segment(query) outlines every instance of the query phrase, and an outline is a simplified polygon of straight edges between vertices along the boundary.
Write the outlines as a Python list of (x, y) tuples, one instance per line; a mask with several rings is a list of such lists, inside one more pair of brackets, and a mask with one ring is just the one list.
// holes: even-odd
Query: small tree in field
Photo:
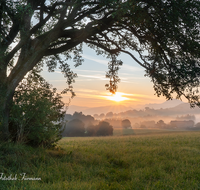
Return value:
[(89, 124), (86, 129), (87, 133), (85, 134), (88, 136), (96, 136), (97, 128), (97, 126), (92, 124)]
[(100, 123), (96, 126), (97, 128), (96, 135), (99, 136), (106, 136), (113, 135), (113, 128), (109, 123), (105, 121), (103, 121), (99, 122)]
[(163, 120), (159, 120), (156, 124), (156, 127), (161, 128), (165, 128), (167, 126)]
[(129, 119), (125, 119), (121, 121), (122, 128), (132, 128), (131, 125), (131, 123)]
[(84, 123), (80, 120), (78, 119), (74, 119), (72, 120), (66, 124), (65, 129), (62, 134), (62, 136), (74, 137), (83, 136), (84, 136), (85, 132)]
[(15, 92), (14, 96), (14, 100), (11, 109), (9, 120), (9, 125), (12, 141), (21, 141), (33, 146), (37, 146), (41, 145), (46, 146), (51, 146), (61, 138), (61, 133), (62, 121), (65, 112), (63, 110), (65, 104), (61, 101), (62, 97), (56, 93), (56, 89), (52, 90), (50, 85), (41, 77), (35, 73), (30, 73), (20, 84)]

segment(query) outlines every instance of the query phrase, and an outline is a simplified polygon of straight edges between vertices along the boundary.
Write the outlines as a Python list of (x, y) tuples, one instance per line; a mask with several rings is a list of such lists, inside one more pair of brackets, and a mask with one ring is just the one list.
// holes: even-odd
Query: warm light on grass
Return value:
[[(1, 159), (0, 166), (0, 172), (7, 176), (13, 178), (16, 176), (18, 180), (4, 180), (0, 179), (0, 190), (23, 190), (21, 189), (34, 190), (38, 189), (47, 190), (60, 190), (64, 189), (77, 190), (95, 190), (99, 189), (112, 190), (136, 190), (140, 189), (167, 190), (182, 190), (199, 189), (200, 185), (200, 169), (199, 165), (200, 161), (200, 149), (199, 145), (200, 131), (186, 131), (182, 132), (168, 130), (148, 129), (116, 129), (117, 131), (114, 130), (114, 136), (100, 137), (65, 137), (59, 141), (59, 147), (55, 149), (32, 148), (19, 143), (17, 144), (0, 144)], [(42, 180), (20, 180), (20, 174), (25, 173), (29, 178), (38, 177)]]

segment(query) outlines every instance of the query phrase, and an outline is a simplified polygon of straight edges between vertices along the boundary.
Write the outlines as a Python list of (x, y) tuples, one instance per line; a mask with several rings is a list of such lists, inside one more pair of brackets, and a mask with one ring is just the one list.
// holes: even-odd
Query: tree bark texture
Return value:
[(14, 93), (14, 89), (9, 88), (9, 87), (6, 83), (0, 85), (0, 134), (1, 140), (6, 141), (8, 140), (10, 136), (9, 127), (9, 116), (11, 108), (12, 101)]

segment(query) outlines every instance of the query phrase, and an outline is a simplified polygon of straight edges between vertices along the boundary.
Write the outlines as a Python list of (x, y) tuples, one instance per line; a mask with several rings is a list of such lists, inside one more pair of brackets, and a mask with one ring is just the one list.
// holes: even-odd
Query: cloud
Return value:
[(75, 70), (81, 72), (94, 73), (104, 73), (105, 75), (105, 71), (101, 71), (93, 70), (85, 70), (77, 69)]
[(94, 61), (101, 64), (105, 65), (109, 65), (108, 64), (109, 61), (101, 59), (98, 59), (95, 57), (84, 54), (83, 53), (82, 57), (89, 60)]
[(76, 92), (76, 97), (74, 98), (83, 98), (96, 99), (102, 99), (102, 97), (100, 95), (87, 93), (82, 92), (84, 93), (78, 92)]
[(98, 93), (99, 95), (99, 91), (90, 89), (77, 89), (78, 92), (93, 93)]
[(86, 78), (90, 78), (104, 80), (109, 80), (104, 77), (106, 76), (101, 75), (97, 76), (99, 75), (87, 75), (79, 74), (78, 76)]
[(132, 66), (127, 64), (123, 64), (121, 68), (122, 69), (130, 71), (145, 71), (141, 68)]
[[(83, 56), (82, 54), (83, 58), (93, 61), (94, 61), (107, 66), (109, 61), (111, 60), (96, 59), (98, 58), (91, 56), (83, 54)], [(125, 70), (123, 69), (130, 71), (144, 71), (144, 69), (141, 69), (143, 68), (133, 66), (126, 64), (122, 63), (124, 64), (121, 66), (121, 69)]]
[[(107, 92), (101, 92), (97, 90), (87, 89), (81, 88), (75, 90), (76, 96), (74, 97), (77, 101), (81, 101), (88, 102), (88, 105), (92, 104), (91, 103), (91, 101), (97, 101), (102, 102), (102, 105), (106, 104), (109, 102), (113, 102), (112, 98), (109, 99), (109, 97), (112, 97), (111, 93)], [(157, 97), (153, 97), (148, 95), (142, 94), (138, 94), (128, 93), (118, 92), (122, 98), (124, 98), (125, 101), (121, 101), (124, 105), (126, 104), (130, 106), (131, 105), (135, 105), (136, 103), (143, 104), (149, 103), (151, 102), (155, 102), (156, 99), (157, 101)], [(65, 94), (62, 96), (66, 97), (70, 97), (70, 94)], [(95, 107), (94, 105), (91, 107)], [(115, 102), (117, 102), (116, 100)]]

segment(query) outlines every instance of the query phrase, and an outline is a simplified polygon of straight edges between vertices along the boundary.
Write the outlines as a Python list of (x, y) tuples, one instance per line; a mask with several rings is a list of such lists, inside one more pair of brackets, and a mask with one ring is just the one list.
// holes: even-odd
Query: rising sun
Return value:
[(108, 96), (104, 96), (106, 99), (111, 100), (117, 102), (124, 101), (125, 100), (129, 100), (129, 98), (125, 97), (123, 97), (124, 93), (118, 92), (115, 93), (115, 94)]

